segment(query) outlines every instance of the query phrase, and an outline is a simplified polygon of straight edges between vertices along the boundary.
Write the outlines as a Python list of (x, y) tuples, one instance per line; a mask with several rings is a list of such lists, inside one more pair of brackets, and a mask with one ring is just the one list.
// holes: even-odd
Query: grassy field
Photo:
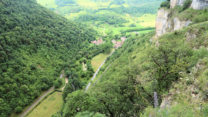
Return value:
[(144, 15), (138, 18), (141, 26), (146, 27), (155, 27), (155, 24), (156, 14), (144, 14)]
[(104, 54), (102, 53), (98, 55), (93, 58), (91, 62), (92, 66), (95, 72), (99, 67), (109, 55), (110, 54)]
[(57, 6), (55, 2), (55, 0), (37, 0), (37, 4), (38, 3), (48, 8), (56, 8)]
[[(142, 7), (147, 6), (157, 8), (158, 5), (159, 7), (160, 0), (159, 1), (151, 2), (147, 2), (149, 1), (142, 3), (143, 2), (138, 2), (138, 4), (133, 4), (135, 3), (130, 1), (132, 0), (123, 0), (127, 2), (120, 4), (115, 4), (115, 0), (95, 0), (74, 0), (74, 3), (68, 3), (67, 0), (66, 0), (62, 2), (66, 4), (61, 6), (55, 3), (56, 0), (37, 0), (38, 3), (48, 8), (55, 10), (53, 11), (64, 16), (68, 19), (75, 21), (81, 16), (87, 16), (85, 15), (92, 16), (102, 16), (102, 14), (107, 14), (111, 16), (120, 17), (126, 20), (126, 22), (124, 23), (118, 24), (120, 25), (109, 24), (100, 20), (93, 20), (91, 19), (87, 21), (77, 21), (88, 25), (88, 26), (92, 27), (97, 30), (100, 34), (104, 34), (112, 33), (113, 35), (122, 34), (120, 33), (126, 30), (133, 29), (137, 28), (138, 29), (150, 27), (155, 27), (155, 19), (156, 15), (155, 13), (151, 14), (150, 9), (145, 9), (150, 11), (146, 12), (148, 11), (142, 11)], [(136, 14), (134, 14), (134, 10), (127, 12), (117, 12), (109, 9), (118, 9), (122, 7), (123, 8), (127, 8), (136, 7), (141, 8), (141, 13), (139, 12)], [(149, 32), (149, 30), (145, 31), (137, 31), (140, 33)]]
[(62, 92), (54, 92), (54, 93), (50, 95), (43, 101), (30, 113), (29, 114), (27, 117), (51, 117), (52, 115), (60, 110), (63, 103), (62, 96)]
[(100, 1), (95, 2), (91, 0), (77, 0), (77, 4), (80, 4), (78, 5), (84, 8), (93, 9), (95, 10), (101, 8), (105, 8), (109, 6), (110, 2), (111, 1), (107, 2), (101, 2), (103, 1), (98, 2)]

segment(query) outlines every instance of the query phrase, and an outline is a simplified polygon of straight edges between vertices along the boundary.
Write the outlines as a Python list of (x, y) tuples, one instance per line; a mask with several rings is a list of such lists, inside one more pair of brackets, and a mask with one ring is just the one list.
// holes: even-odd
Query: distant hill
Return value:
[[(83, 57), (87, 59), (90, 55), (89, 50), (88, 51), (90, 41), (95, 40), (96, 32), (90, 29), (85, 26), (68, 21), (64, 18), (55, 14), (43, 7), (37, 4), (35, 0), (1, 0), (0, 3), (0, 64), (0, 114), (1, 117), (6, 117), (13, 112), (21, 112), (24, 107), (28, 105), (37, 97), (44, 91), (52, 86), (54, 82), (58, 80), (61, 72), (63, 69), (67, 73), (75, 74), (77, 79), (84, 75), (86, 79), (93, 72), (82, 73), (80, 67), (82, 66), (82, 62), (78, 61)], [(75, 70), (71, 71), (72, 65)]]
[[(153, 27), (155, 27), (155, 15), (160, 5), (160, 3), (164, 0), (37, 0), (39, 4), (40, 4), (50, 9), (59, 14), (63, 15), (68, 19), (84, 23), (95, 27), (99, 32), (104, 33), (102, 32), (108, 33), (112, 32), (115, 34), (125, 33), (127, 32), (125, 31), (130, 29), (136, 31), (142, 28)], [(147, 32), (150, 30), (146, 30), (144, 31), (139, 31), (142, 33)]]

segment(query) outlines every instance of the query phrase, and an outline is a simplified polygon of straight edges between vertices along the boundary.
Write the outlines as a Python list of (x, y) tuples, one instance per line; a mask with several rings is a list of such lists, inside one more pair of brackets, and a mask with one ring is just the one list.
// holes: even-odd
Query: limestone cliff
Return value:
[(170, 27), (169, 22), (168, 24), (168, 19), (169, 11), (163, 8), (159, 10), (157, 15), (156, 24), (156, 37), (158, 37), (162, 35), (167, 32), (167, 28)]
[(174, 31), (177, 30), (178, 30), (189, 25), (191, 22), (190, 20), (186, 21), (180, 21), (179, 18), (175, 17), (173, 20), (173, 27), (172, 27)]
[[(191, 8), (198, 10), (200, 9), (204, 9), (204, 8), (208, 7), (208, 0), (192, 0)], [(178, 5), (180, 6), (184, 6), (182, 5), (184, 4), (186, 0), (171, 0), (170, 3), (170, 7), (173, 8)]]
[[(171, 12), (173, 13), (170, 12), (174, 7), (180, 5), (178, 6), (183, 6), (186, 0), (170, 0), (170, 9), (165, 8), (161, 8), (158, 12), (156, 20), (156, 38), (166, 33), (167, 32), (169, 32), (181, 29), (182, 28), (189, 25), (191, 22), (191, 20), (182, 21), (177, 17), (171, 17), (171, 15), (175, 13)], [(204, 8), (208, 7), (208, 0), (193, 0), (190, 6), (192, 8), (196, 10), (204, 9)]]
[(186, 0), (171, 0), (170, 3), (170, 7), (173, 8), (178, 5), (180, 6), (184, 6), (183, 5), (185, 1)]
[(181, 29), (182, 28), (189, 25), (191, 22), (190, 20), (186, 21), (182, 21), (178, 18), (177, 17), (173, 18), (171, 18), (169, 17), (170, 13), (170, 11), (166, 9), (163, 8), (159, 10), (157, 15), (156, 24), (156, 37), (158, 37), (168, 32), (169, 32)]
[(207, 7), (208, 7), (208, 0), (193, 0), (191, 6), (191, 8), (199, 10), (199, 9), (203, 9)]

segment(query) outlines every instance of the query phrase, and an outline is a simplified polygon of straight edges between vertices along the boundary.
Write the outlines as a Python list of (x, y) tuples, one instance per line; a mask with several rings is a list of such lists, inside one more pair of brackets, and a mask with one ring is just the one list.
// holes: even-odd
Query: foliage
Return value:
[[(207, 90), (206, 86), (207, 82), (207, 49), (204, 49), (208, 46), (206, 38), (208, 27), (208, 23), (204, 22), (188, 27), (184, 29), (163, 35), (158, 40), (160, 46), (155, 46), (155, 44), (148, 41), (153, 35), (153, 33), (139, 36), (134, 36), (130, 37), (123, 46), (115, 51), (113, 55), (109, 58), (104, 66), (101, 76), (92, 86), (89, 91), (82, 95), (78, 93), (68, 94), (67, 104), (63, 107), (64, 109), (65, 116), (72, 116), (80, 112), (98, 112), (107, 116), (129, 116), (140, 115), (144, 112), (144, 116), (156, 115), (161, 116), (182, 116), (182, 114), (187, 117), (192, 116), (203, 116), (206, 112), (207, 98), (206, 94)], [(176, 105), (170, 105), (170, 109), (159, 110), (152, 109), (153, 103), (153, 92), (158, 92), (159, 103), (161, 103), (163, 99), (162, 97), (169, 92), (173, 103), (176, 102)], [(195, 34), (195, 38), (190, 38), (189, 35)], [(200, 111), (201, 104), (205, 108)], [(76, 106), (72, 107), (75, 103), (79, 103)], [(193, 95), (200, 98), (195, 99)], [(91, 102), (91, 98), (95, 101)], [(85, 100), (85, 104), (81, 99)], [(145, 109), (150, 109), (145, 111)]]
[(179, 18), (183, 20), (190, 20), (194, 23), (196, 23), (203, 22), (208, 20), (208, 15), (207, 17), (208, 14), (207, 9), (199, 10), (194, 10), (190, 8), (187, 9), (179, 14), (178, 15)]
[[(141, 82), (137, 80), (136, 74), (139, 72), (137, 68), (138, 67), (133, 65), (128, 65), (130, 64), (127, 56), (131, 56), (131, 53), (128, 48), (137, 40), (131, 40), (127, 41), (122, 48), (118, 50), (120, 54), (122, 53), (120, 50), (124, 51), (125, 55), (119, 58), (118, 61), (109, 68), (109, 71), (102, 75), (101, 82), (100, 82), (93, 87), (92, 88), (89, 92), (85, 93), (81, 91), (77, 92), (69, 93), (66, 99), (66, 103), (64, 106), (63, 112), (65, 117), (69, 116), (73, 116), (77, 114), (77, 112), (86, 112), (84, 111), (93, 112), (98, 112), (107, 116), (122, 116), (120, 115), (127, 116), (138, 115), (145, 107), (151, 103), (152, 103), (151, 98), (152, 98), (151, 93), (152, 92), (147, 91), (141, 84)], [(151, 36), (149, 35), (143, 39), (137, 41), (141, 42), (141, 46), (144, 42), (147, 42), (143, 40), (146, 39)], [(108, 61), (114, 60), (117, 59), (113, 57), (115, 56), (113, 53), (112, 57)], [(136, 45), (134, 45), (132, 49), (139, 47)], [(138, 51), (143, 49), (143, 45)], [(114, 53), (118, 53), (117, 51)]]
[(170, 0), (168, 0), (163, 2), (162, 2), (160, 6), (162, 9), (162, 7), (167, 8), (169, 9), (170, 7)]
[(143, 28), (137, 29), (138, 28), (132, 29), (128, 29), (120, 32), (124, 33), (131, 32), (136, 32), (150, 30), (154, 30), (156, 28), (148, 27), (147, 28)]
[[(186, 45), (184, 43), (182, 40), (174, 40), (171, 38), (175, 35), (166, 35), (168, 36), (163, 36), (160, 42), (160, 44), (162, 45), (155, 49), (151, 49), (150, 56), (152, 60), (151, 61), (155, 64), (153, 64), (156, 71), (153, 70), (153, 76), (156, 80), (158, 84), (159, 87), (156, 89), (160, 91), (166, 90), (170, 87), (172, 82), (177, 81), (180, 76), (179, 73), (182, 72), (186, 72), (190, 66), (189, 63), (191, 62), (190, 59), (190, 58), (193, 54), (192, 50)], [(176, 36), (180, 35), (176, 33)]]
[(179, 104), (176, 105), (168, 109), (158, 110), (160, 109), (154, 109), (151, 107), (147, 108), (144, 114), (141, 115), (141, 117), (149, 117), (149, 115), (152, 115), (162, 117), (173, 117), (177, 116), (181, 117), (179, 116), (188, 117), (200, 117), (196, 111), (197, 110), (193, 110), (193, 107), (189, 106), (191, 105), (185, 104), (187, 105), (183, 104), (185, 105)]
[[(0, 79), (0, 101), (1, 105), (7, 105), (0, 109), (0, 116), (3, 117), (7, 116), (13, 112), (21, 112), (24, 107), (28, 105), (44, 91), (53, 86), (53, 82), (56, 81), (55, 85), (57, 87), (61, 84), (57, 80), (62, 70), (69, 71), (73, 67), (74, 69), (72, 74), (77, 74), (75, 78), (88, 80), (93, 72), (84, 72), (79, 68), (83, 65), (78, 61), (82, 58), (86, 58), (89, 62), (89, 56), (95, 56), (91, 54), (90, 42), (95, 39), (96, 33), (94, 30), (86, 28), (86, 26), (68, 21), (64, 18), (57, 15), (42, 7), (32, 0), (2, 0), (0, 3), (0, 26), (1, 24), (0, 33)], [(82, 84), (84, 81), (77, 80)]]
[(109, 14), (96, 14), (94, 15), (87, 14), (79, 16), (77, 19), (74, 20), (77, 21), (83, 22), (90, 21), (99, 21), (99, 25), (100, 24), (106, 23), (110, 25), (114, 25), (117, 26), (127, 22), (126, 20), (119, 16), (116, 16), (112, 14), (113, 15)]
[(63, 80), (59, 79), (55, 81), (54, 80), (54, 84), (55, 88), (60, 88), (61, 84), (62, 86), (62, 81)]
[(190, 6), (192, 2), (192, 0), (186, 0), (183, 5), (183, 10), (184, 10), (190, 7)]
[(75, 117), (105, 117), (105, 115), (97, 113), (94, 113), (86, 111), (87, 112), (82, 112), (78, 113)]

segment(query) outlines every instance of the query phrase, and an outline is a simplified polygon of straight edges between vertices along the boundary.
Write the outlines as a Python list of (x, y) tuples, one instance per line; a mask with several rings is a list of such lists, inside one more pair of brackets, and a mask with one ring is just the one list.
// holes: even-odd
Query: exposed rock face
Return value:
[[(208, 7), (208, 0), (192, 0), (191, 8), (198, 10), (200, 9), (204, 9), (204, 8)], [(170, 7), (173, 8), (178, 5), (180, 6), (184, 6), (183, 5), (186, 0), (171, 0), (170, 3)]]
[[(170, 11), (163, 8), (161, 8), (158, 12), (156, 22), (156, 36), (155, 36), (156, 38), (166, 33), (167, 32), (169, 32), (173, 31), (178, 30), (189, 25), (191, 22), (190, 20), (186, 21), (180, 21), (179, 18), (175, 17), (176, 18), (171, 18), (169, 17)], [(208, 0), (193, 0), (191, 6), (191, 8), (198, 10), (199, 9), (203, 9), (208, 7)], [(186, 0), (171, 0), (170, 3), (171, 8), (173, 8), (178, 5), (183, 6), (183, 5)]]
[(162, 101), (162, 102), (160, 106), (161, 109), (170, 108), (171, 104), (171, 96), (169, 96), (165, 97)]
[(168, 31), (166, 30), (168, 27), (168, 19), (169, 11), (168, 11), (163, 8), (159, 10), (157, 15), (156, 24), (156, 37), (158, 37), (162, 35)]
[(180, 21), (179, 18), (178, 19), (177, 17), (173, 19), (174, 28), (173, 26), (175, 32), (175, 30), (178, 30), (189, 25), (191, 22), (190, 20), (186, 21)]
[(170, 7), (173, 8), (178, 5), (181, 6), (183, 5), (186, 0), (171, 0), (170, 3)]
[(196, 38), (196, 34), (191, 32), (187, 32), (186, 35), (186, 39), (188, 42)]
[(156, 37), (158, 37), (166, 33), (166, 32), (170, 32), (173, 31), (178, 30), (189, 25), (192, 22), (188, 20), (189, 21), (180, 21), (179, 18), (176, 17), (172, 19), (169, 18), (169, 11), (162, 8), (162, 10), (161, 8), (158, 12), (156, 23)]
[(203, 9), (207, 7), (208, 7), (208, 0), (193, 0), (191, 6), (191, 8), (199, 10), (199, 9)]

